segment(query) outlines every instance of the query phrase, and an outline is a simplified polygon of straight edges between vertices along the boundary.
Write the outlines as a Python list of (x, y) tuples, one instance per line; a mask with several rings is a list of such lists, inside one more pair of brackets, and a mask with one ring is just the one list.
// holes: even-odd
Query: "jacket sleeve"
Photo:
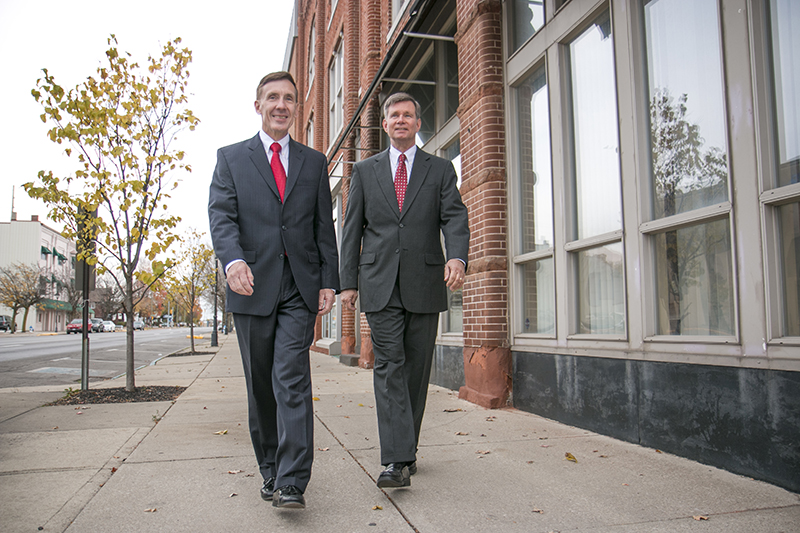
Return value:
[(468, 220), (468, 211), (462, 200), (460, 193), (457, 187), (457, 176), (451, 162), (447, 161), (445, 167), (441, 193), (440, 214), (440, 228), (444, 237), (447, 260), (454, 259), (460, 259), (468, 264), (469, 242), (470, 234)]
[(323, 160), (319, 182), (317, 200), (315, 236), (321, 262), (321, 269), (320, 288), (332, 289), (338, 293), (340, 288), (339, 277), (339, 264), (336, 237), (332, 214), (332, 204), (330, 184), (324, 159)]
[(353, 168), (353, 172), (350, 181), (350, 187), (344, 222), (341, 250), (341, 263), (340, 278), (342, 290), (353, 289), (358, 289), (358, 269), (364, 226), (364, 195), (360, 173), (360, 165), (356, 164)]
[(236, 259), (242, 259), (244, 255), (240, 242), (240, 235), (238, 221), (238, 204), (236, 188), (223, 149), (217, 151), (217, 161), (210, 187), (208, 210), (211, 236), (214, 249), (224, 268), (227, 264)]

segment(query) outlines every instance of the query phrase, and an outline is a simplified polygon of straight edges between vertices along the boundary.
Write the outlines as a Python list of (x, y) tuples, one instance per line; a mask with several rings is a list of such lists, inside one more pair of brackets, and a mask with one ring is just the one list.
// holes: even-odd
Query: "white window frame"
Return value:
[(338, 137), (342, 130), (344, 121), (343, 118), (344, 66), (344, 40), (342, 37), (335, 47), (329, 69), (329, 147), (333, 145)]

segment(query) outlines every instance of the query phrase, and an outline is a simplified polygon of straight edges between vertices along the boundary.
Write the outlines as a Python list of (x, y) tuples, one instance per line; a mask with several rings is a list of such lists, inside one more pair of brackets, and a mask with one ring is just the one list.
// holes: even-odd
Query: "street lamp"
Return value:
[(218, 261), (215, 257), (215, 269), (214, 292), (214, 309), (213, 328), (211, 336), (211, 347), (218, 347), (218, 325), (217, 321), (218, 307), (218, 289), (217, 285), (218, 281)]

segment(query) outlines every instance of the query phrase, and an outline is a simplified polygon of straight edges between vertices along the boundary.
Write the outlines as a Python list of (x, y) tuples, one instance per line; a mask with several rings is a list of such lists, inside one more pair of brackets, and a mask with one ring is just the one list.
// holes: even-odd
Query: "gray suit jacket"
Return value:
[[(457, 188), (457, 177), (451, 162), (417, 149), (401, 214), (399, 209), (394, 186), (388, 150), (356, 164), (352, 173), (341, 247), (341, 280), (343, 289), (359, 289), (361, 312), (375, 312), (385, 308), (398, 278), (403, 305), (407, 310), (416, 313), (437, 313), (447, 309), (447, 290), (444, 281), (444, 267), (446, 260), (457, 258), (466, 261), (469, 247), (468, 215)], [(441, 233), (445, 239), (446, 257), (442, 248)]]
[(332, 202), (325, 155), (290, 139), (288, 173), (283, 204), (280, 199), (270, 165), (260, 137), (256, 137), (218, 150), (218, 159), (210, 188), (209, 205), (210, 230), (215, 252), (224, 266), (236, 259), (245, 259), (254, 275), (254, 292), (250, 297), (227, 291), (227, 310), (236, 313), (266, 316), (272, 313), (278, 300), (284, 261), (288, 260), (297, 285), (305, 303), (312, 312), (317, 313), (320, 288), (339, 290), (337, 245), (332, 218)]

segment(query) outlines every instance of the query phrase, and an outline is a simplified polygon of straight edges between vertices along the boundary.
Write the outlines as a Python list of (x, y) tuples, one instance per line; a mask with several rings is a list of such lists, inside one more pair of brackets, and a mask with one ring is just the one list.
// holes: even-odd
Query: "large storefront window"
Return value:
[(604, 12), (576, 39), (569, 45), (571, 91), (573, 186), (573, 242), (568, 244), (575, 273), (574, 288), (577, 292), (576, 320), (571, 328), (573, 334), (623, 335), (625, 330), (622, 236), (622, 212), (618, 139), (618, 122), (612, 30), (609, 12)]
[[(644, 3), (644, 14), (649, 100), (653, 219), (666, 219), (667, 223), (651, 236), (654, 242), (657, 303), (656, 335), (680, 335), (731, 336), (735, 334), (732, 256), (729, 218), (717, 219), (719, 213), (700, 210), (719, 204), (728, 205), (728, 163), (719, 24), (716, 0), (651, 0)], [(687, 216), (694, 216), (701, 221), (686, 228)]]
[(516, 328), (520, 333), (555, 334), (555, 304), (553, 246), (552, 173), (548, 90), (545, 67), (541, 66), (515, 88), (518, 117), (519, 191), (518, 195), (520, 220), (518, 232), (519, 236), (514, 260), (521, 278), (522, 294), (522, 311)]

